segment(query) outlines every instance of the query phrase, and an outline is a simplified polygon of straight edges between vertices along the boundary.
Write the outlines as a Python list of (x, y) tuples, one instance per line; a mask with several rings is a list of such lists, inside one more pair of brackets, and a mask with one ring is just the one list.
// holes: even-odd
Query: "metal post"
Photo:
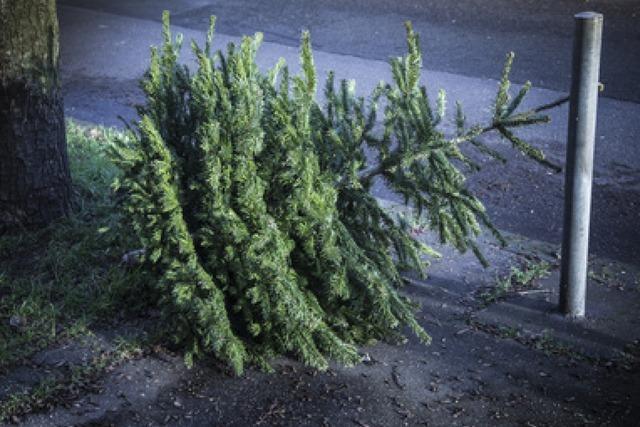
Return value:
[(603, 20), (603, 15), (595, 12), (584, 12), (575, 15), (575, 35), (573, 57), (572, 80), (568, 130), (568, 139), (566, 161), (564, 218), (560, 294), (560, 309), (565, 315), (573, 317), (583, 317), (585, 313), (586, 283), (587, 279), (588, 247), (592, 180), (599, 79), (599, 73)]

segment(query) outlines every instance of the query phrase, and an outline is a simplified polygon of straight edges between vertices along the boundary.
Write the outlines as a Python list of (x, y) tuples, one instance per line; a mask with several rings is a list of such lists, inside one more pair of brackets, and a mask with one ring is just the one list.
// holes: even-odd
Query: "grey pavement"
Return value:
[(266, 40), (296, 46), (302, 28), (311, 30), (316, 47), (324, 51), (371, 59), (386, 60), (401, 53), (404, 46), (402, 22), (410, 19), (421, 34), (428, 68), (476, 77), (492, 78), (498, 73), (502, 59), (507, 52), (512, 50), (517, 53), (520, 65), (514, 72), (515, 81), (531, 80), (535, 86), (563, 91), (568, 90), (569, 84), (573, 27), (572, 16), (577, 12), (591, 9), (605, 14), (602, 81), (606, 84), (606, 96), (640, 102), (640, 3), (636, 0), (466, 0), (449, 1), (443, 0), (278, 0), (262, 1), (240, 0), (62, 0), (63, 4), (79, 6), (158, 22), (162, 8), (171, 10), (177, 25), (198, 30), (206, 30), (209, 15), (214, 14), (219, 18), (219, 28), (222, 33), (237, 36), (260, 31), (265, 33)]

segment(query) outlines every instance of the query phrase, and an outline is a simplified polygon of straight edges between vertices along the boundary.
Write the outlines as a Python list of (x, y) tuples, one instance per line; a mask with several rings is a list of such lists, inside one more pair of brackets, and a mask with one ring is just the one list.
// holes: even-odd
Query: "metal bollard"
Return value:
[(560, 310), (567, 316), (578, 318), (584, 317), (585, 311), (588, 253), (588, 247), (595, 134), (596, 125), (603, 15), (595, 12), (584, 12), (575, 15), (575, 36), (574, 45), (566, 163), (564, 217), (562, 251), (562, 263), (560, 285)]

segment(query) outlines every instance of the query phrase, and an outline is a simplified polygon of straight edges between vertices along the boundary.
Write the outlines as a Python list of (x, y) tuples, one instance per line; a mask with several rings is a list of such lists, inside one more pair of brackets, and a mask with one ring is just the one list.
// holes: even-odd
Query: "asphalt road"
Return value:
[(150, 20), (159, 20), (163, 9), (172, 11), (174, 25), (200, 30), (206, 29), (210, 14), (218, 15), (218, 30), (222, 33), (235, 36), (262, 31), (266, 40), (288, 45), (297, 45), (301, 29), (308, 28), (311, 32), (315, 48), (328, 52), (345, 54), (371, 59), (385, 59), (402, 54), (404, 47), (403, 21), (410, 20), (421, 35), (427, 68), (475, 77), (492, 78), (496, 76), (506, 53), (513, 50), (518, 56), (513, 73), (514, 81), (525, 82), (528, 78), (536, 86), (562, 91), (569, 91), (573, 28), (572, 14), (586, 10), (594, 10), (604, 13), (605, 19), (601, 81), (605, 83), (605, 96), (623, 100), (640, 101), (640, 0), (632, 0), (333, 0), (82, 0), (61, 0), (62, 4), (76, 6)]

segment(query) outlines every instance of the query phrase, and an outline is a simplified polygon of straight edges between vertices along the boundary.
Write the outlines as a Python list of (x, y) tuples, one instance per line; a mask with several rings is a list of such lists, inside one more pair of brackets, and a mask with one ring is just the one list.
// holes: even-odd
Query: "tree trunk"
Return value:
[(68, 213), (71, 193), (63, 105), (58, 76), (59, 34), (55, 0), (0, 0), (0, 232), (19, 227), (42, 226)]

